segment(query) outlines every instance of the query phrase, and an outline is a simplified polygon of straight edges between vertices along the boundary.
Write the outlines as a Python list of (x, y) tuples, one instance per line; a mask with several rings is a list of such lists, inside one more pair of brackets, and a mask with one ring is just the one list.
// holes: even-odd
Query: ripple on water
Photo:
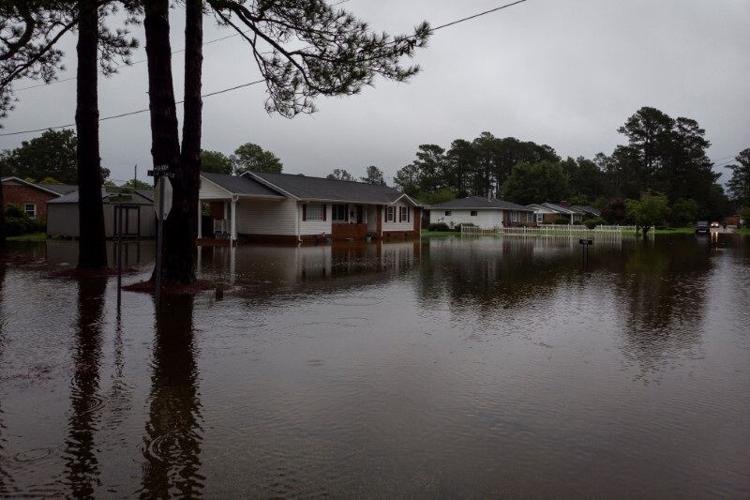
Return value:
[(13, 457), (16, 462), (26, 464), (36, 462), (43, 460), (48, 457), (52, 455), (52, 450), (49, 448), (39, 447), (41, 448), (35, 448), (23, 451), (18, 453)]

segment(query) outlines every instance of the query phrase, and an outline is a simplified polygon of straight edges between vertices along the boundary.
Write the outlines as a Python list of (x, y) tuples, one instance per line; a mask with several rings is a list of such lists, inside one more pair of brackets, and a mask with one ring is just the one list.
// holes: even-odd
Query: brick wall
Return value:
[(32, 203), (36, 205), (36, 218), (39, 220), (46, 220), (47, 214), (47, 201), (57, 197), (57, 196), (26, 185), (3, 182), (2, 186), (4, 207), (14, 205), (24, 210), (25, 204)]

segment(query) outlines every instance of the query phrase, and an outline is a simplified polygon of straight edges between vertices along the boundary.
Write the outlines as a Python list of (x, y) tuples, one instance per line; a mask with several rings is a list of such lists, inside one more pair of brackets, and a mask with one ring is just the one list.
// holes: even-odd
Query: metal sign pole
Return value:
[(169, 169), (169, 165), (156, 165), (153, 170), (148, 171), (148, 175), (154, 176), (156, 180), (156, 204), (155, 209), (157, 220), (157, 231), (155, 273), (154, 281), (155, 283), (155, 294), (157, 301), (157, 305), (161, 290), (162, 276), (163, 230), (164, 222), (170, 213), (172, 206), (172, 186), (169, 178), (175, 175)]
[(120, 311), (121, 301), (122, 270), (122, 260), (123, 230), (123, 209), (122, 205), (118, 205), (114, 208), (117, 214), (116, 221), (118, 239), (117, 240), (117, 264), (118, 268), (117, 287), (117, 302), (118, 316)]
[[(160, 295), (161, 289), (162, 258), (163, 236), (163, 217), (159, 216), (157, 219), (157, 232), (155, 274), (155, 295), (158, 301)], [(159, 177), (157, 183), (158, 195), (158, 205), (157, 209), (159, 214), (163, 214), (164, 204), (164, 187), (165, 183), (163, 177)]]

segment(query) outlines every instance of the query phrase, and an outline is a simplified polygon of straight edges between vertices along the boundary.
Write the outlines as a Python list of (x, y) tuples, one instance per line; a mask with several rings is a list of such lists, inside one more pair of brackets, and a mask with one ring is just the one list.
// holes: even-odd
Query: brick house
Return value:
[(62, 184), (51, 184), (33, 183), (17, 177), (7, 177), (2, 179), (3, 209), (11, 205), (19, 208), (31, 218), (41, 220), (46, 220), (47, 216), (47, 203), (48, 201), (77, 190), (77, 186)]

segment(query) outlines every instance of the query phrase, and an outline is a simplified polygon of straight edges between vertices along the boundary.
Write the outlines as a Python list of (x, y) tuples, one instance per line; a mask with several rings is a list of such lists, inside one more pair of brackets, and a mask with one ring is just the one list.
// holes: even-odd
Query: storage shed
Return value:
[[(140, 190), (124, 192), (107, 191), (105, 187), (102, 192), (106, 238), (114, 237), (116, 206), (123, 211), (123, 232), (126, 237), (154, 238), (155, 234), (155, 213), (153, 207), (153, 192)], [(52, 200), (47, 203), (47, 234), (51, 237), (78, 238), (80, 234), (79, 227), (79, 203), (78, 190), (68, 194)]]

